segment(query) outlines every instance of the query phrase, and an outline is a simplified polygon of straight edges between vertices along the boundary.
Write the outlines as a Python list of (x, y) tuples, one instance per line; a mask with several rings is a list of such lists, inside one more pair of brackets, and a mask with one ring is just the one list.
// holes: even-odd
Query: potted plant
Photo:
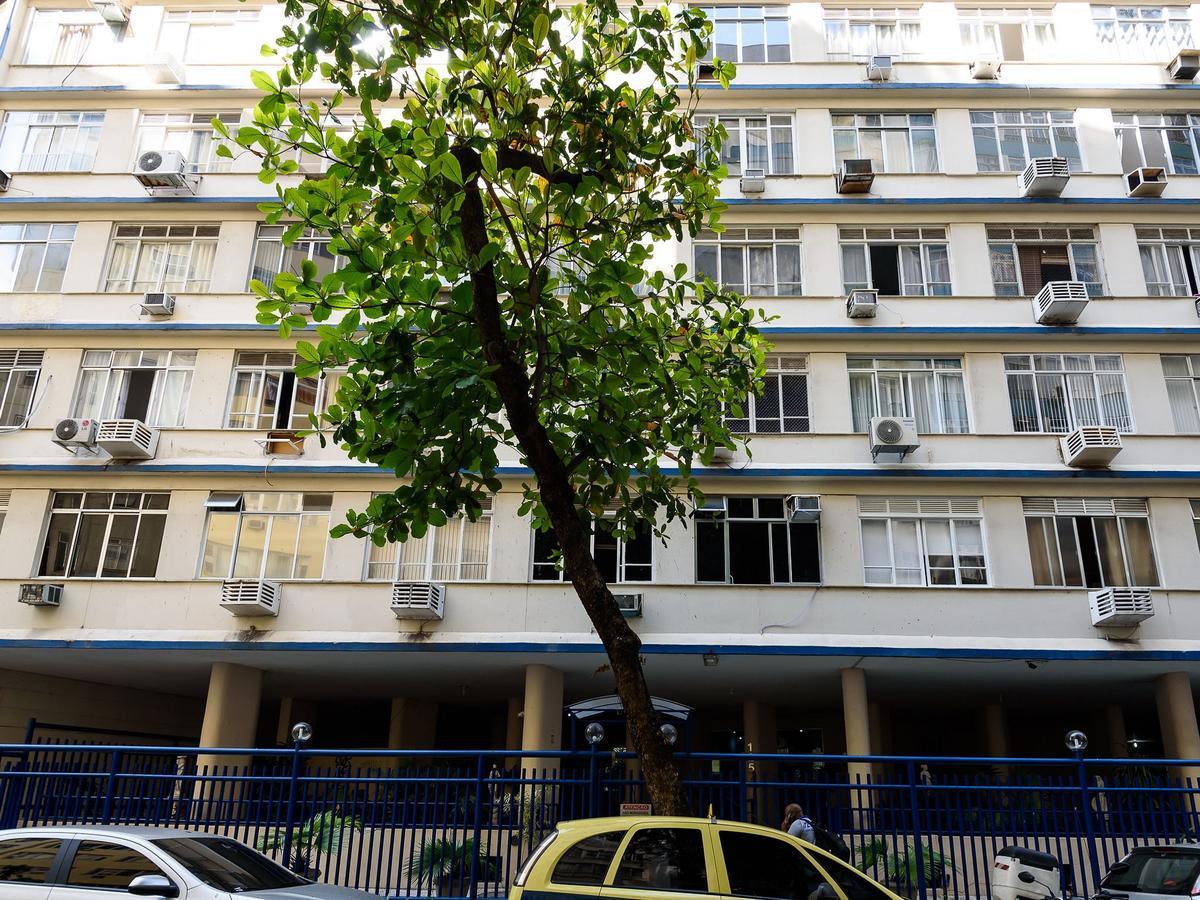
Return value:
[[(459, 843), (449, 838), (430, 838), (424, 842), (418, 855), (410, 860), (405, 871), (415, 874), (418, 885), (428, 882), (438, 897), (465, 897), (468, 893), (473, 858), (475, 854), (475, 841), (470, 837)], [(496, 868), (492, 858), (480, 855), (476, 870), (476, 880), (490, 880), (496, 876)]]
[[(885, 840), (876, 838), (858, 847), (857, 852), (859, 858), (856, 867), (867, 874), (882, 868), (882, 881), (898, 892), (903, 892), (910, 896), (915, 893), (918, 882), (918, 860), (915, 846), (906, 843), (890, 852)], [(940, 888), (944, 886), (950, 866), (947, 857), (934, 850), (927, 844), (922, 843), (920, 865), (924, 872), (925, 883)]]
[[(321, 853), (332, 855), (340, 850), (345, 830), (362, 832), (362, 822), (357, 816), (345, 816), (335, 809), (313, 816), (291, 832), (290, 857), (284, 863), (293, 871), (312, 879), (319, 878), (320, 872), (314, 864)], [(258, 850), (264, 852), (283, 849), (286, 829), (277, 829), (259, 838), (255, 845)]]

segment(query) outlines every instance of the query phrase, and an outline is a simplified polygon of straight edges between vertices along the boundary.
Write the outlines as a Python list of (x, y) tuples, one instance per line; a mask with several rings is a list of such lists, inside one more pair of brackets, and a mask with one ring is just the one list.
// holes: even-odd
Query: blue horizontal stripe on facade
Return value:
[(155, 85), (151, 87), (133, 87), (126, 85), (5, 85), (0, 88), (0, 95), (7, 93), (84, 93), (88, 92), (109, 93), (134, 91), (152, 93), (171, 91), (242, 91), (258, 94), (263, 92), (249, 84), (236, 85), (204, 84)]
[[(863, 90), (872, 91), (892, 91), (921, 90), (942, 92), (963, 90), (1002, 93), (1023, 93), (1034, 91), (1108, 92), (1167, 91), (1192, 92), (1200, 90), (1200, 85), (1167, 83), (1150, 84), (1021, 83), (975, 80), (968, 82), (913, 82), (899, 81), (877, 82), (870, 81), (803, 83), (732, 83), (725, 89), (718, 83), (701, 82), (694, 87), (701, 91), (845, 91)], [(676, 84), (676, 90), (688, 90), (687, 84)]]

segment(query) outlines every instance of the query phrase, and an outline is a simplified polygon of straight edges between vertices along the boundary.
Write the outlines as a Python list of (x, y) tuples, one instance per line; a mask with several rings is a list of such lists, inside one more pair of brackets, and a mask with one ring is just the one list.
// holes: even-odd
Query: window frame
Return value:
[[(404, 542), (389, 542), (383, 547), (395, 547), (396, 558), (391, 561), (372, 561), (372, 554), (381, 549), (367, 539), (362, 580), (368, 583), (424, 582), (469, 583), (485, 583), (491, 580), (492, 551), (495, 534), (495, 517), (493, 511), (492, 497), (488, 497), (481, 517), (474, 524), (487, 520), (486, 560), (483, 564), (486, 573), (480, 577), (464, 577), (462, 573), (466, 566), (477, 566), (479, 563), (467, 563), (463, 561), (463, 537), (468, 520), (464, 514), (450, 518), (445, 526), (431, 526), (424, 538), (425, 549), (422, 574), (418, 577), (401, 577), (400, 567), (417, 565), (417, 563), (402, 563), (401, 558)], [(457, 526), (457, 551), (454, 564), (458, 574), (450, 577), (434, 576), (434, 565), (446, 566), (450, 563), (434, 563), (438, 542), (451, 524)], [(384, 577), (374, 576), (370, 573), (373, 567), (387, 566), (391, 567), (391, 575)]]
[[(919, 374), (932, 376), (936, 400), (937, 430), (920, 430), (921, 434), (953, 435), (974, 433), (971, 405), (971, 392), (967, 377), (967, 369), (964, 357), (950, 355), (916, 356), (897, 355), (886, 356), (848, 354), (847, 359), (847, 370), (853, 416), (855, 373), (871, 373), (872, 413), (862, 428), (852, 427), (855, 434), (867, 434), (870, 428), (869, 419), (884, 415), (895, 415), (881, 411), (880, 373), (899, 378), (902, 387), (901, 396), (904, 403), (904, 417), (918, 419), (912, 400), (914, 395), (910, 375)], [(964, 424), (963, 430), (946, 430), (946, 424), (953, 421), (950, 406), (942, 406), (942, 398), (947, 395), (941, 389), (942, 376), (956, 373), (962, 385)], [(928, 362), (929, 366), (881, 366), (880, 363), (893, 363), (898, 362)], [(870, 361), (870, 366), (852, 364)]]
[[(23, 40), (20, 65), (35, 66), (68, 66), (108, 64), (116, 60), (107, 54), (102, 54), (100, 58), (89, 58), (92, 53), (99, 49), (111, 52), (122, 44), (127, 31), (127, 25), (114, 28), (90, 8), (35, 8), (29, 14)], [(34, 60), (34, 48), (45, 45), (32, 39), (41, 19), (50, 19), (52, 15), (59, 34), (59, 40), (55, 42), (56, 51), (44, 60)], [(82, 28), (87, 26), (88, 32), (81, 51), (77, 46), (64, 46), (61, 32), (64, 27)], [(97, 33), (105, 36), (98, 47), (93, 44)]]
[[(719, 881), (719, 868), (716, 864), (712, 842), (711, 829), (706, 825), (688, 823), (675, 825), (654, 823), (638, 824), (628, 830), (610, 864), (604, 880), (603, 889), (610, 891), (640, 891), (685, 894), (710, 897), (718, 893)], [(620, 867), (630, 846), (642, 833), (657, 830), (685, 830), (698, 832), (701, 840), (701, 846), (705, 869), (705, 888), (701, 890), (684, 889), (677, 887), (659, 888), (639, 886), (625, 886), (618, 884), (617, 880), (620, 873)]]
[[(167, 9), (163, 15), (155, 41), (155, 50), (171, 53), (182, 63), (188, 65), (236, 65), (255, 62), (255, 45), (261, 45), (263, 36), (261, 26), (261, 7), (230, 8), (200, 6), (195, 8)], [(257, 33), (241, 47), (242, 41), (230, 41), (236, 52), (232, 57), (208, 58), (190, 56), (194, 28), (236, 28), (240, 23), (251, 23), (258, 25)], [(177, 29), (181, 34), (172, 33)]]
[[(294, 247), (307, 246), (304, 260), (313, 261), (317, 246), (324, 245), (327, 249), (332, 240), (328, 234), (308, 227), (291, 243), (286, 243), (281, 239), (289, 226), (283, 225), (270, 225), (261, 222), (256, 231), (247, 284), (247, 291), (251, 290), (251, 283), (258, 280), (270, 289), (276, 275), (287, 273), (299, 275), (300, 271), (290, 270), (283, 267), (289, 253)], [(269, 282), (256, 277), (258, 273), (259, 256), (266, 244), (277, 244), (279, 249), (278, 256), (278, 267), (273, 272)], [(333, 266), (330, 272), (337, 272), (349, 262), (348, 257), (332, 254)], [(269, 231), (272, 236), (264, 236)]]
[[(1076, 110), (1024, 109), (1019, 110), (997, 109), (970, 109), (969, 113), (971, 133), (978, 174), (1021, 174), (1035, 157), (1030, 148), (1029, 132), (1038, 129), (1046, 130), (1051, 149), (1050, 155), (1066, 158), (1072, 174), (1080, 174), (1088, 171), (1076, 119)], [(1019, 168), (1008, 168), (1009, 156), (1004, 152), (1005, 142), (1000, 135), (1009, 131), (1019, 131), (1021, 140), (1023, 160)], [(999, 168), (984, 168), (979, 150), (979, 133), (985, 131), (995, 146)], [(1069, 129), (1074, 137), (1074, 142), (1078, 157), (1078, 164), (1072, 164), (1072, 158), (1063, 153), (1058, 131)], [(1021, 116), (1021, 122), (1000, 122), (999, 117), (1014, 114)], [(1026, 116), (1046, 116), (1045, 122), (1027, 121)], [(992, 122), (976, 121), (981, 116), (992, 116)], [(1070, 121), (1055, 120), (1054, 116), (1068, 116)]]
[[(106, 110), (6, 110), (0, 122), (0, 166), (10, 173), (91, 172), (94, 166), (102, 130), (106, 116)], [(68, 152), (35, 154), (44, 158), (41, 166), (28, 165), (30, 157), (36, 155), (25, 152), (34, 129), (50, 131), (48, 146), (53, 146), (57, 137), (72, 130), (76, 132), (71, 141), (72, 149)], [(4, 148), (5, 140), (16, 134), (21, 134), (21, 147)], [(78, 151), (81, 141), (85, 148), (91, 144), (90, 156)], [(65, 156), (73, 165), (58, 165), (58, 159)], [(40, 122), (35, 120), (38, 116), (51, 117), (52, 121)], [(76, 121), (59, 121), (74, 116)], [(5, 158), (11, 153), (12, 163)]]
[[(1103, 49), (1108, 48), (1118, 56), (1142, 60), (1162, 58), (1164, 63), (1179, 49), (1195, 46), (1189, 7), (1169, 4), (1106, 5), (1093, 4), (1090, 9), (1096, 43)], [(1136, 14), (1132, 17), (1121, 17), (1122, 10), (1132, 10)], [(1154, 35), (1153, 25), (1162, 25), (1161, 34)], [(1151, 9), (1161, 13), (1160, 17), (1145, 15)], [(1107, 37), (1104, 31), (1111, 31)]]
[[(1175, 434), (1200, 434), (1200, 354), (1165, 354), (1159, 354), (1175, 431)], [(1175, 399), (1171, 391), (1172, 383), (1182, 383), (1189, 386), (1191, 394), (1191, 409), (1195, 424), (1182, 423), (1176, 407)], [(1167, 359), (1182, 360), (1189, 374), (1172, 374), (1167, 371)]]
[[(324, 580), (329, 543), (329, 526), (332, 520), (333, 492), (325, 491), (242, 491), (243, 501), (236, 510), (219, 509), (206, 506), (206, 516), (196, 579), (206, 581), (245, 580), (260, 580), (316, 583)], [(237, 516), (237, 522), (232, 535), (231, 550), (227, 574), (205, 574), (205, 560), (212, 529), (214, 516)], [(324, 537), (319, 562), (319, 575), (299, 578), (295, 573), (299, 558), (298, 550), (303, 532), (304, 517), (325, 515)], [(275, 526), (275, 518), (284, 517), (297, 519), (295, 540), (292, 545), (291, 576), (265, 575), (270, 556), (268, 551)], [(247, 517), (264, 517), (269, 520), (264, 529), (262, 544), (262, 557), (257, 574), (248, 575), (235, 574), (242, 532)], [(271, 510), (247, 509), (246, 495), (294, 495), (299, 497), (299, 508), (292, 510)], [(324, 509), (305, 509), (306, 497), (329, 497), (329, 506)], [(224, 495), (230, 492), (211, 492)]]
[[(27, 427), (37, 399), (44, 359), (45, 350), (39, 349), (12, 348), (0, 350), (0, 376), (5, 376), (0, 384), (0, 432)], [(29, 401), (24, 412), (17, 416), (21, 421), (5, 422), (4, 414), (10, 399), (19, 388), (17, 377), (33, 372), (32, 382), (29, 387)]]
[[(1200, 175), (1200, 114), (1181, 112), (1127, 112), (1114, 110), (1112, 114), (1117, 153), (1121, 160), (1121, 169), (1126, 170), (1124, 155), (1126, 133), (1132, 134), (1138, 155), (1138, 166), (1161, 166), (1173, 177)], [(1191, 153), (1191, 164), (1184, 167), (1190, 171), (1180, 171), (1172, 147), (1179, 143), (1169, 140), (1169, 132), (1184, 132), (1187, 136), (1187, 145)], [(1146, 132), (1156, 132), (1164, 155), (1161, 161), (1149, 162), (1146, 150)], [(1175, 124), (1168, 121), (1173, 118), (1184, 120)], [(1148, 120), (1152, 118), (1157, 119), (1154, 123)]]
[[(887, 55), (894, 59), (911, 60), (924, 56), (922, 44), (925, 35), (918, 7), (851, 7), (823, 8), (822, 33), (826, 59), (830, 61), (846, 61), (865, 62), (873, 55)], [(858, 52), (855, 48), (854, 27), (862, 28), (868, 36), (867, 41), (872, 47), (868, 52)], [(881, 36), (880, 28), (891, 26), (895, 31), (890, 41)], [(835, 39), (832, 26), (841, 26), (843, 36)]]
[[(697, 585), (713, 585), (769, 587), (821, 586), (824, 582), (823, 554), (824, 548), (819, 521), (815, 523), (791, 523), (786, 514), (786, 497), (779, 495), (753, 494), (707, 495), (705, 505), (693, 511), (692, 516), (696, 522), (705, 520), (722, 523), (725, 581), (700, 580), (700, 543), (694, 536), (693, 541), (694, 552), (693, 583)], [(732, 580), (732, 559), (730, 551), (730, 522), (765, 523), (768, 537), (768, 557), (772, 580), (768, 582), (740, 582)], [(791, 527), (795, 524), (815, 524), (817, 581), (775, 581), (775, 530), (772, 526), (782, 524), (788, 527), (787, 555), (789, 575), (794, 577), (798, 565), (793, 559), (791, 543)], [(753, 501), (754, 515), (750, 517), (729, 515), (729, 499)], [(784, 508), (779, 518), (760, 515), (761, 500), (778, 501)]]
[[(530, 527), (531, 537), (529, 554), (528, 579), (530, 584), (562, 584), (568, 581), (565, 568), (552, 560), (547, 562), (538, 562), (537, 557), (538, 542), (540, 538), (557, 542), (553, 532), (539, 531)], [(645, 563), (627, 563), (626, 558), (626, 538), (615, 535), (610, 535), (616, 543), (616, 556), (615, 573), (617, 578), (608, 584), (639, 586), (652, 584), (656, 581), (658, 556), (654, 546), (659, 543), (654, 536), (652, 527), (647, 526), (650, 530), (649, 538), (650, 550), (650, 558), (648, 576), (644, 579), (628, 579), (627, 566), (647, 566)], [(593, 526), (589, 538), (589, 548), (594, 558), (596, 551), (596, 528)], [(537, 577), (538, 566), (547, 567), (546, 572), (552, 567), (556, 577)], [(611, 519), (611, 513), (606, 513), (600, 520)]]
[[(692, 242), (692, 267), (697, 276), (702, 275), (699, 259), (699, 251), (712, 249), (718, 278), (713, 283), (733, 291), (739, 283), (746, 290), (737, 292), (753, 297), (803, 297), (803, 282), (781, 281), (781, 260), (779, 251), (781, 247), (793, 248), (796, 256), (796, 271), (802, 279), (804, 265), (802, 232), (799, 227), (746, 227), (742, 228), (728, 228), (719, 233), (706, 230), (700, 231)], [(770, 249), (773, 281), (770, 285), (750, 285), (752, 261), (755, 250), (760, 251)], [(723, 280), (726, 250), (732, 255), (739, 249), (743, 280), (739, 282), (728, 282)], [(780, 293), (780, 285), (795, 286), (798, 290), (792, 293)], [(769, 292), (754, 291), (749, 289), (766, 286)]]
[[(1117, 524), (1121, 562), (1127, 586), (1136, 587), (1161, 587), (1163, 583), (1162, 558), (1158, 550), (1148, 501), (1140, 498), (1104, 498), (1022, 497), (1022, 511), (1034, 588), (1101, 590), (1122, 585), (1103, 584), (1095, 587), (1087, 585), (1082, 548), (1078, 535), (1078, 519), (1087, 518), (1092, 530), (1095, 561), (1103, 580), (1103, 555), (1100, 550), (1096, 519), (1114, 519)], [(1134, 581), (1126, 520), (1144, 521), (1151, 561), (1154, 566), (1156, 576), (1154, 584), (1140, 584)], [(1080, 584), (1068, 584), (1063, 564), (1062, 543), (1058, 538), (1059, 519), (1070, 523), (1074, 540), (1075, 558), (1080, 576)], [(1030, 529), (1031, 520), (1039, 520), (1051, 582), (1039, 582)], [(1054, 536), (1054, 555), (1052, 559), (1050, 543), (1046, 541), (1047, 521)], [(1052, 581), (1056, 570), (1061, 583)], [(1135, 504), (1141, 504), (1142, 511), (1134, 510)], [(1078, 504), (1074, 510), (1065, 504)], [(1044, 509), (1035, 509), (1040, 504)]]
[[(320, 415), (334, 398), (341, 373), (326, 372), (322, 377), (298, 378), (295, 373), (295, 367), (299, 361), (298, 354), (281, 351), (240, 350), (235, 352), (221, 429), (241, 432), (260, 431), (301, 431), (311, 428), (311, 421), (307, 419), (297, 425), (296, 417), (297, 388), (301, 382), (315, 382), (313, 409), (316, 415)], [(254, 394), (257, 399), (252, 412), (233, 413), (234, 402), (238, 395), (239, 373), (260, 374)], [(279, 375), (279, 380), (272, 414), (272, 423), (263, 427), (260, 422), (267, 383), (272, 375)], [(286, 424), (280, 424), (279, 399), (287, 375), (292, 377), (290, 404)], [(265, 360), (261, 365), (249, 364), (240, 361), (245, 354), (261, 354)], [(235, 425), (232, 420), (235, 415), (242, 417), (253, 417), (253, 424)], [(290, 365), (283, 364), (282, 358), (286, 356), (291, 358)]]
[[(982, 54), (993, 54), (1002, 60), (1006, 56), (1003, 38), (998, 29), (1005, 25), (1021, 25), (1021, 59), (1013, 61), (1033, 62), (1049, 60), (1058, 43), (1052, 8), (1022, 7), (991, 8), (983, 7), (964, 7), (957, 10), (960, 41), (968, 57), (976, 57)], [(981, 40), (984, 31), (994, 31), (986, 40)]]
[[(1195, 297), (1200, 294), (1200, 228), (1142, 226), (1135, 226), (1135, 234), (1147, 292), (1145, 296), (1160, 297)], [(1153, 258), (1151, 265), (1158, 271), (1148, 272), (1146, 249)], [(1166, 276), (1167, 280), (1151, 279), (1151, 275)], [(1175, 281), (1175, 272), (1182, 276), (1183, 281)]]
[[(720, 25), (733, 23), (736, 35), (737, 58), (723, 61), (745, 64), (793, 63), (790, 23), (790, 5), (777, 2), (767, 2), (756, 5), (737, 4), (709, 5), (700, 4), (693, 7), (706, 15), (713, 24), (710, 45), (701, 57), (700, 61), (710, 61), (716, 58), (717, 35)], [(747, 43), (745, 37), (746, 26), (760, 23), (762, 27), (763, 58), (759, 60), (744, 59)], [(770, 39), (771, 32), (770, 23), (777, 23), (782, 20), (787, 38), (785, 59), (771, 59), (772, 47), (783, 46), (778, 43), (772, 43)], [(736, 11), (732, 16), (721, 16), (720, 11)], [(742, 10), (758, 12), (743, 16)]]
[[(867, 587), (881, 586), (907, 588), (968, 589), (992, 587), (986, 524), (981, 502), (978, 498), (888, 497), (859, 497), (859, 516), (860, 555), (862, 562), (863, 584)], [(895, 528), (896, 523), (911, 523), (914, 527), (921, 577), (921, 583), (897, 581), (897, 572), (902, 568), (897, 563)], [(947, 523), (952, 566), (931, 566), (929, 523)], [(866, 523), (884, 522), (889, 565), (871, 565), (867, 559)], [(968, 522), (978, 528), (981, 565), (965, 565), (957, 531)], [(937, 583), (931, 577), (934, 570), (954, 572), (954, 583)], [(889, 581), (873, 580), (868, 576), (868, 569), (878, 570), (888, 568), (891, 574)], [(963, 581), (963, 570), (983, 570), (983, 581)]]
[[(808, 355), (799, 353), (768, 353), (765, 359), (764, 390), (770, 390), (769, 383), (774, 378), (778, 414), (774, 416), (763, 416), (765, 420), (777, 420), (779, 428), (773, 431), (760, 429), (758, 411), (761, 395), (750, 391), (744, 403), (742, 416), (732, 416), (728, 406), (722, 419), (734, 434), (758, 435), (787, 435), (812, 433), (812, 412), (809, 391)], [(802, 388), (806, 413), (802, 416), (787, 415), (785, 411), (786, 384), (784, 379), (799, 379)], [(796, 429), (787, 429), (787, 420), (803, 420), (803, 427)], [(747, 424), (743, 431), (738, 425), (743, 419)]]
[[(1002, 357), (1010, 409), (1010, 419), (1014, 434), (1041, 434), (1064, 435), (1080, 427), (1095, 425), (1116, 427), (1121, 434), (1136, 434), (1136, 422), (1122, 353), (1004, 353)], [(1013, 387), (1014, 377), (1028, 377), (1032, 382), (1038, 428), (1033, 430), (1019, 428)], [(1101, 376), (1113, 377), (1118, 375), (1121, 382), (1128, 427), (1110, 422), (1102, 403)], [(1057, 378), (1061, 385), (1068, 427), (1061, 431), (1048, 428), (1048, 413), (1044, 408), (1050, 400), (1044, 400), (1041, 391), (1043, 379)], [(1099, 422), (1081, 422), (1076, 412), (1076, 402), (1084, 402), (1086, 398), (1077, 399), (1072, 387), (1072, 377), (1091, 376), (1092, 395), (1099, 415)], [(1065, 362), (1067, 357), (1087, 357), (1088, 369), (1068, 369)], [(1061, 363), (1055, 368), (1038, 368), (1037, 359), (1059, 357)], [(1096, 361), (1100, 358), (1115, 358), (1120, 366), (1113, 369), (1099, 368)], [(1028, 368), (1010, 368), (1010, 362), (1023, 359), (1028, 363)]]
[[(695, 113), (692, 120), (698, 155), (702, 155), (705, 148), (703, 137), (706, 130), (713, 122), (725, 128), (727, 136), (718, 151), (719, 157), (727, 169), (728, 177), (738, 177), (748, 168), (760, 168), (748, 165), (750, 158), (748, 136), (762, 132), (767, 163), (764, 169), (767, 176), (796, 176), (796, 147), (795, 114), (790, 112), (766, 112), (758, 114), (748, 114), (744, 112), (707, 112)], [(776, 153), (776, 143), (773, 139), (777, 132), (786, 130), (788, 138), (788, 150), (786, 168)], [(736, 147), (736, 163), (727, 152), (729, 147)], [(763, 120), (763, 126), (751, 126), (747, 122)]]
[[(986, 227), (985, 234), (993, 292), (996, 297), (1029, 299), (1037, 295), (1046, 281), (1034, 292), (1026, 286), (1020, 252), (1020, 247), (1040, 247), (1065, 246), (1072, 280), (1082, 281), (1087, 287), (1089, 298), (1110, 296), (1107, 281), (1101, 242), (1095, 226), (1084, 225), (1025, 226), (993, 225)], [(1080, 261), (1076, 248), (1091, 247), (1094, 254), (1097, 281), (1088, 281), (1080, 277)], [(1016, 277), (1015, 294), (1006, 287), (1014, 282), (997, 280), (997, 263), (1000, 259), (995, 253), (1002, 249), (1006, 251)], [(1089, 232), (1091, 237), (1085, 237), (1083, 232)]]
[[(80, 364), (78, 377), (70, 408), (72, 417), (101, 419), (132, 419), (139, 418), (125, 413), (119, 416), (104, 414), (117, 398), (111, 394), (120, 382), (114, 378), (114, 372), (154, 371), (153, 382), (145, 416), (141, 421), (154, 428), (163, 429), (181, 428), (185, 426), (198, 355), (197, 350), (157, 350), (136, 348), (105, 350), (85, 350)], [(171, 373), (185, 372), (176, 421), (168, 422), (161, 419), (165, 387)], [(104, 378), (99, 415), (81, 408), (86, 378), (88, 372), (108, 372)], [(165, 354), (166, 364), (159, 365), (113, 365), (117, 354), (137, 353), (142, 361), (147, 353)], [(109, 353), (108, 365), (88, 365), (88, 354)], [(177, 358), (191, 354), (193, 359), (190, 365), (176, 363)]]
[[(848, 294), (855, 289), (872, 289), (880, 291), (881, 296), (896, 297), (920, 296), (927, 297), (954, 297), (955, 273), (947, 226), (898, 227), (894, 226), (840, 226), (838, 235), (839, 259), (843, 290)], [(893, 246), (897, 248), (896, 260), (899, 294), (888, 294), (872, 286), (876, 283), (871, 256), (872, 246)], [(915, 282), (906, 283), (902, 250), (916, 247), (921, 265), (921, 291), (917, 292), (908, 290)], [(861, 248), (866, 282), (848, 282), (846, 268), (847, 252), (849, 248)], [(929, 248), (941, 247), (945, 254), (948, 281), (931, 281), (929, 277), (935, 265)], [(932, 286), (945, 286), (934, 291)]]
[[(0, 223), (0, 231), (20, 229), (20, 236), (0, 236), (0, 247), (12, 245), (17, 247), (16, 262), (12, 269), (13, 284), (11, 288), (0, 287), (0, 294), (33, 293), (62, 293), (76, 234), (77, 223), (51, 222)], [(40, 249), (40, 257), (37, 263), (36, 283), (31, 290), (17, 290), (17, 283), (26, 255), (31, 247)], [(47, 275), (46, 260), (51, 254), (52, 245), (56, 247), (66, 246), (66, 253), (62, 260), (62, 274), (55, 285), (52, 274), (50, 282), (46, 282)], [(29, 237), (30, 230), (36, 231), (46, 227), (46, 237)], [(69, 236), (62, 236), (69, 229)]]
[[(141, 293), (165, 291), (175, 293), (211, 293), (212, 280), (220, 238), (220, 223), (153, 223), (143, 224), (118, 222), (113, 225), (99, 289), (101, 293)], [(188, 276), (193, 273), (199, 246), (208, 244), (212, 247), (205, 278), (186, 277), (178, 282), (167, 281), (172, 255), (168, 252), (162, 253), (162, 263), (150, 287), (138, 287), (137, 274), (147, 247), (156, 245), (187, 246), (186, 267)], [(119, 244), (136, 244), (127, 278), (116, 279), (113, 271), (118, 259)], [(145, 233), (147, 229), (166, 229), (163, 235)], [(191, 234), (181, 233), (190, 228)]]
[[(82, 581), (89, 580), (113, 582), (125, 581), (148, 582), (157, 580), (157, 567), (161, 560), (166, 521), (170, 511), (171, 491), (131, 491), (57, 490), (50, 493), (39, 546), (41, 551), (35, 556), (33, 577), (41, 579)], [(142, 520), (148, 515), (160, 517), (163, 521), (163, 530), (159, 536), (159, 549), (154, 561), (154, 573), (147, 576), (119, 576), (102, 574), (114, 520), (118, 516), (136, 516), (138, 520), (131, 543), (127, 573), (132, 569), (142, 531)], [(79, 549), (80, 534), (85, 515), (107, 515), (94, 575), (73, 575), (72, 571)], [(43, 573), (43, 569), (47, 567), (52, 519), (54, 515), (75, 515), (75, 520), (62, 574)], [(114, 509), (112, 498), (118, 494), (139, 496), (141, 499), (136, 509)], [(105, 509), (85, 506), (88, 494), (110, 495), (109, 506)], [(56, 507), (54, 503), (58, 495), (80, 495), (79, 507)], [(167, 507), (148, 509), (145, 505), (149, 496), (166, 497)]]
[[(233, 159), (221, 157), (216, 154), (216, 147), (226, 142), (219, 139), (210, 123), (212, 119), (217, 118), (229, 127), (232, 133), (241, 124), (242, 111), (217, 110), (204, 112), (185, 112), (153, 110), (141, 110), (135, 133), (135, 160), (145, 152), (152, 150), (160, 150), (171, 147), (171, 135), (189, 135), (187, 145), (192, 146), (198, 134), (201, 138), (201, 146), (205, 148), (202, 159), (191, 159), (189, 153), (183, 153), (187, 164), (187, 171), (194, 174), (212, 174), (227, 173), (232, 170)], [(160, 146), (153, 145), (153, 139), (147, 135), (153, 131), (161, 131), (163, 139)], [(187, 121), (171, 121), (179, 117), (185, 117)], [(206, 134), (208, 142), (202, 141)]]
[[(835, 170), (840, 171), (843, 159), (874, 159), (870, 152), (864, 151), (863, 134), (870, 132), (879, 134), (879, 168), (876, 174), (941, 174), (942, 168), (936, 114), (932, 111), (844, 111), (835, 109), (830, 111)], [(933, 138), (933, 168), (926, 170), (916, 168), (917, 156), (916, 132), (928, 132)], [(895, 168), (891, 160), (891, 145), (886, 135), (903, 132), (909, 163), (909, 169)], [(838, 146), (839, 136), (853, 135), (854, 150), (852, 155), (844, 155)], [(887, 119), (903, 116), (905, 124), (887, 123)], [(914, 122), (914, 117), (927, 118), (928, 122)], [(878, 119), (877, 124), (865, 120)], [(849, 123), (838, 120), (851, 118)]]

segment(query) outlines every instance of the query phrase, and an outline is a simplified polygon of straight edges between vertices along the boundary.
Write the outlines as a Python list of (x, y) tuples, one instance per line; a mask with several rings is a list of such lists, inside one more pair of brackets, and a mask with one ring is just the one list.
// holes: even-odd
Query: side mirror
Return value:
[(1027, 871), (1022, 871), (1018, 873), (1018, 878), (1021, 882), (1029, 884), (1034, 883), (1036, 880), (1035, 876), (1031, 873)]
[(180, 892), (178, 887), (166, 877), (160, 874), (149, 874), (135, 877), (126, 888), (127, 893), (134, 896), (161, 898), (177, 898)]

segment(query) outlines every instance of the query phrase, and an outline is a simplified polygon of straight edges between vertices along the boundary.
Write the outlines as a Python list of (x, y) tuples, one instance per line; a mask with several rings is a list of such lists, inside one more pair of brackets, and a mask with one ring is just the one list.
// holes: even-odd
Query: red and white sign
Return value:
[(652, 814), (652, 806), (648, 803), (620, 803), (620, 816), (648, 816)]

